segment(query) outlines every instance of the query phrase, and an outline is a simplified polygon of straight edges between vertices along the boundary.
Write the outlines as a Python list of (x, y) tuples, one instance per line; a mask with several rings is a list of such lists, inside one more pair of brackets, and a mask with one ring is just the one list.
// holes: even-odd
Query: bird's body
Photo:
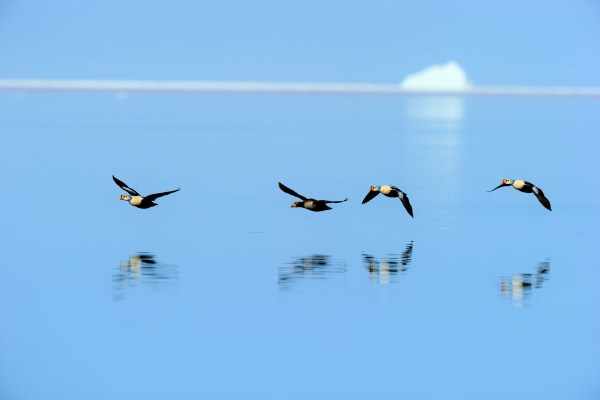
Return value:
[(491, 192), (501, 187), (507, 186), (511, 186), (517, 190), (526, 193), (533, 193), (542, 205), (547, 209), (551, 211), (551, 205), (549, 200), (545, 196), (542, 190), (531, 183), (520, 179), (516, 180), (508, 179), (503, 179), (502, 183), (499, 186), (487, 192)]
[(138, 208), (145, 209), (153, 207), (159, 204), (153, 202), (158, 198), (176, 192), (180, 190), (179, 188), (175, 190), (153, 194), (146, 196), (142, 196), (135, 190), (129, 187), (123, 182), (113, 176), (114, 182), (130, 195), (121, 195), (120, 200), (124, 200), (129, 202), (133, 206)]
[(379, 187), (379, 192), (384, 195), (388, 197), (399, 197), (399, 189), (396, 188), (388, 185), (383, 185)]
[(347, 201), (347, 198), (343, 200), (339, 201), (323, 200), (318, 200), (310, 198), (307, 198), (301, 195), (279, 182), (278, 183), (280, 189), (284, 192), (289, 194), (302, 200), (303, 201), (292, 203), (291, 207), (296, 208), (304, 208), (311, 211), (316, 212), (324, 211), (332, 209), (327, 205), (330, 203), (339, 203)]
[(365, 197), (362, 202), (362, 204), (366, 204), (380, 193), (388, 197), (395, 198), (399, 198), (409, 215), (414, 218), (413, 210), (408, 197), (406, 193), (394, 186), (383, 185), (381, 186), (371, 186), (369, 193)]
[(313, 199), (308, 199), (302, 202), (297, 202), (293, 203), (292, 207), (300, 207), (316, 212), (323, 211), (331, 209), (332, 208), (328, 206), (326, 202)]

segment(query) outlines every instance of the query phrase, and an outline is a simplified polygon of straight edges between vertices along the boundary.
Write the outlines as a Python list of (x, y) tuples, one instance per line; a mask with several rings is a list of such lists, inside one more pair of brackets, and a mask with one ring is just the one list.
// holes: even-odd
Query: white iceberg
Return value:
[(464, 70), (456, 61), (450, 61), (441, 65), (433, 65), (413, 74), (408, 75), (401, 83), (401, 87), (405, 89), (447, 90), (463, 90), (471, 88), (472, 84), (468, 79)]

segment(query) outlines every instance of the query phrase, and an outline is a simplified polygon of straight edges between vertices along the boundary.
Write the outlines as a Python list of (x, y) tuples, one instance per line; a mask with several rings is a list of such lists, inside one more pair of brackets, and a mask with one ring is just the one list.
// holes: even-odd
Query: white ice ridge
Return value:
[(349, 83), (306, 83), (294, 82), (200, 81), (149, 81), (127, 80), (52, 80), (20, 79), (0, 79), (0, 91), (20, 93), (40, 91), (75, 92), (87, 91), (94, 92), (110, 92), (119, 94), (140, 92), (207, 93), (249, 93), (314, 94), (388, 95), (433, 95), (490, 96), (567, 96), (600, 97), (600, 87), (517, 87), (495, 86), (469, 86), (468, 81), (463, 82), (468, 86), (456, 87), (405, 87), (399, 84)]

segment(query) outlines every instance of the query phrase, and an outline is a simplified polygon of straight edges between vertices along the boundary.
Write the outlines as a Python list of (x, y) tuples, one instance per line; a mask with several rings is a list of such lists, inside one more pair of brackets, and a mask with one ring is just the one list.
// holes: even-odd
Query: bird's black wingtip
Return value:
[(499, 188), (506, 186), (510, 186), (510, 185), (502, 183), (501, 184), (497, 186), (497, 187), (493, 189), (488, 191), (488, 192), (492, 192), (498, 189)]

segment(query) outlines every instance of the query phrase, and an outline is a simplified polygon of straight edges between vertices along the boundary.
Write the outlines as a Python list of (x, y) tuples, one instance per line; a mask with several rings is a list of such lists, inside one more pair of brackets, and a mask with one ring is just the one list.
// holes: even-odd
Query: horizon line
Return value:
[(425, 95), (448, 96), (495, 96), (556, 97), (600, 97), (600, 87), (559, 87), (511, 86), (471, 86), (463, 88), (407, 88), (399, 84), (312, 82), (303, 83), (297, 82), (235, 81), (183, 81), (121, 80), (80, 80), (30, 79), (0, 79), (0, 91), (13, 91), (20, 92), (24, 91), (95, 92), (114, 92), (118, 94), (131, 92), (200, 93), (224, 93), (283, 94), (341, 94), (364, 95)]

